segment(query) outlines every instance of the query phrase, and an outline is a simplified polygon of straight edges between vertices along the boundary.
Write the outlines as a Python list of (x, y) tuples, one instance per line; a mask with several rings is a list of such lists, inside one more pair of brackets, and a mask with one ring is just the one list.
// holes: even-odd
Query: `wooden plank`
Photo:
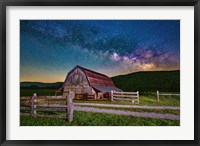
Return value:
[(111, 90), (111, 100), (113, 103), (113, 90)]
[(135, 92), (117, 92), (113, 91), (115, 92), (111, 92), (111, 101), (115, 100), (113, 99), (118, 100), (123, 100), (132, 101), (134, 103), (135, 102), (139, 104), (139, 91)]
[(37, 99), (66, 99), (62, 97), (64, 96), (37, 96)]
[(157, 93), (157, 106), (161, 105), (160, 104), (159, 91), (155, 92)]
[(180, 94), (161, 94), (163, 93), (159, 94), (159, 95), (168, 96), (180, 96)]
[(135, 97), (139, 97), (136, 95), (115, 95), (114, 93), (113, 97), (128, 97), (132, 98)]
[(136, 94), (115, 94), (115, 93), (112, 95), (123, 96), (139, 96)]
[(115, 91), (112, 93), (117, 94), (137, 94), (137, 92), (115, 92)]
[(55, 105), (57, 106), (52, 105), (46, 106), (48, 105), (37, 105), (37, 107), (41, 107), (50, 108), (67, 108), (67, 106), (65, 105)]
[(130, 98), (115, 98), (113, 97), (114, 100), (127, 100), (132, 101), (134, 99)]
[(137, 96), (137, 94), (117, 94), (113, 93), (113, 95), (126, 95), (129, 96), (127, 95), (133, 96)]
[(139, 91), (137, 91), (138, 103), (139, 104), (140, 99), (139, 95)]
[(35, 116), (36, 114), (36, 101), (37, 103), (36, 99), (37, 95), (38, 94), (34, 93), (31, 100), (31, 116)]
[(75, 93), (74, 92), (70, 92), (67, 98), (67, 120), (70, 122), (74, 121), (73, 120), (73, 110), (74, 106), (73, 105), (73, 98), (75, 97)]

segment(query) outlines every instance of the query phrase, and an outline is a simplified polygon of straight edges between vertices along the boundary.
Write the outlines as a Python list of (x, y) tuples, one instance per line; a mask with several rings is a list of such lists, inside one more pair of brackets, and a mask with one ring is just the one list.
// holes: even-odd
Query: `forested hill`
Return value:
[(63, 83), (63, 82), (48, 83), (38, 82), (20, 82), (20, 85), (21, 89), (57, 89), (61, 87)]
[(180, 71), (178, 70), (176, 71), (147, 71), (139, 72), (123, 75), (112, 77), (112, 79), (114, 83), (116, 86), (124, 91), (143, 91), (148, 92), (152, 91), (154, 92), (157, 90), (165, 92), (180, 92)]

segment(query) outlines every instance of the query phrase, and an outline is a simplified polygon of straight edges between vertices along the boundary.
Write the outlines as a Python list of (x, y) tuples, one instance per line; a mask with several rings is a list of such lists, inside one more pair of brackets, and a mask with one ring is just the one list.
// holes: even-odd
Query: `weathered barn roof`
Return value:
[(122, 90), (114, 86), (103, 86), (95, 85), (91, 85), (92, 87), (101, 92), (111, 92), (113, 90), (114, 91), (118, 91), (118, 92)]
[(107, 76), (103, 74), (87, 69), (80, 66), (76, 66), (78, 67), (84, 72), (87, 78), (90, 85), (94, 85), (109, 86), (114, 86), (114, 84), (112, 80)]
[(78, 66), (76, 66), (70, 71), (69, 71), (65, 81), (61, 90), (62, 90), (68, 77), (74, 70), (78, 68), (82, 70), (86, 76), (87, 79), (90, 86), (101, 92), (110, 92), (111, 90), (120, 91), (122, 90), (115, 87), (115, 86), (111, 78), (105, 75), (94, 71), (77, 65)]

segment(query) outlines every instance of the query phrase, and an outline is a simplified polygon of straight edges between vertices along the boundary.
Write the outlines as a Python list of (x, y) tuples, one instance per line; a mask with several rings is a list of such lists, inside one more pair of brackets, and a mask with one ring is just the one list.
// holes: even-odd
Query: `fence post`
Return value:
[(47, 103), (48, 101), (47, 105), (49, 108), (49, 99), (47, 97)]
[(34, 93), (31, 100), (31, 116), (35, 116), (36, 114), (36, 106), (37, 98), (36, 100), (37, 95), (38, 94)]
[(139, 99), (139, 91), (137, 91), (138, 103), (139, 106), (140, 97)]
[(111, 100), (113, 103), (113, 90), (111, 90)]
[(157, 91), (157, 92), (157, 106), (161, 105), (160, 104), (159, 93), (159, 91)]
[(75, 95), (75, 93), (70, 91), (67, 97), (67, 120), (70, 122), (74, 121), (73, 120), (73, 99)]
[(86, 94), (85, 97), (86, 95), (86, 100), (88, 100), (88, 93), (86, 93)]

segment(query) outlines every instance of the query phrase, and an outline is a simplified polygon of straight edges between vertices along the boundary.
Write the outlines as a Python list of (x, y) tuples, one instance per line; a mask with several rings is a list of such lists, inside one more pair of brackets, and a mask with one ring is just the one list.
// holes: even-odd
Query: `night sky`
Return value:
[(20, 81), (28, 81), (51, 82), (64, 81), (66, 75), (74, 66), (79, 65), (107, 75), (111, 77), (113, 76), (140, 71), (167, 70), (180, 70), (180, 20), (20, 20)]

